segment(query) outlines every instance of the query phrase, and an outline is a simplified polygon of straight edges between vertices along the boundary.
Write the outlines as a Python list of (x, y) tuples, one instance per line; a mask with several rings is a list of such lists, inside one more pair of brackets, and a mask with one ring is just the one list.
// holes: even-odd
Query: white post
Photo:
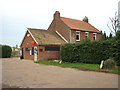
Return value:
[(34, 61), (37, 61), (37, 46), (35, 46), (34, 49)]
[(104, 68), (103, 67), (103, 62), (105, 61), (102, 60), (100, 65), (100, 69)]

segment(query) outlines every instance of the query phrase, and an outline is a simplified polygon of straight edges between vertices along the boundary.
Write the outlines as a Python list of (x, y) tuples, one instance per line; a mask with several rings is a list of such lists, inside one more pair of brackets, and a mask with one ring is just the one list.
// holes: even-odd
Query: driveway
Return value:
[(31, 60), (21, 60), (18, 58), (6, 58), (2, 59), (2, 81), (3, 87), (7, 87), (9, 86), (25, 88), (27, 87), (32, 88), (118, 88), (118, 75), (106, 73), (99, 72), (87, 71), (81, 71), (76, 69), (68, 68), (64, 68), (56, 66), (45, 65), (41, 64), (37, 64), (35, 63)]

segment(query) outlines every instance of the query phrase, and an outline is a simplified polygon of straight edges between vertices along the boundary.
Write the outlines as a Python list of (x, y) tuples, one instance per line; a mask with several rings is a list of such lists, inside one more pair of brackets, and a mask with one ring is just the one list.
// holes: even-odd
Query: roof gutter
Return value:
[(60, 46), (62, 44), (37, 44), (40, 46)]
[(85, 30), (87, 31), (83, 30), (75, 29), (70, 29), (72, 30), (76, 30), (86, 32), (90, 32), (97, 33), (101, 33), (101, 32), (89, 31)]

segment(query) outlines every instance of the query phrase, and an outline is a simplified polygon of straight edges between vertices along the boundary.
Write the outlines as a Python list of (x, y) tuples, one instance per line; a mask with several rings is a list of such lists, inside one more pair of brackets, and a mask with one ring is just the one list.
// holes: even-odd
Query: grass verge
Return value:
[(109, 73), (120, 74), (120, 73), (119, 70), (120, 72), (120, 67), (117, 67), (113, 69), (99, 69), (100, 65), (101, 64), (92, 64), (78, 63), (64, 63), (64, 62), (60, 64), (61, 63), (50, 61), (37, 61), (34, 63), (38, 63), (48, 65), (52, 65), (56, 66), (65, 67), (75, 68), (81, 70), (88, 71), (92, 71), (105, 72)]

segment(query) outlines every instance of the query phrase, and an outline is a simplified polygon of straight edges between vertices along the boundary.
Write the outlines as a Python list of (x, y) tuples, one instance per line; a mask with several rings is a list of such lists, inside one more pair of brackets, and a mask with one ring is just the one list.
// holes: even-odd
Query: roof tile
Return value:
[(61, 20), (72, 29), (75, 29), (84, 31), (88, 31), (100, 33), (100, 31), (95, 28), (95, 27), (90, 24), (80, 20), (73, 19), (62, 17), (60, 17)]

